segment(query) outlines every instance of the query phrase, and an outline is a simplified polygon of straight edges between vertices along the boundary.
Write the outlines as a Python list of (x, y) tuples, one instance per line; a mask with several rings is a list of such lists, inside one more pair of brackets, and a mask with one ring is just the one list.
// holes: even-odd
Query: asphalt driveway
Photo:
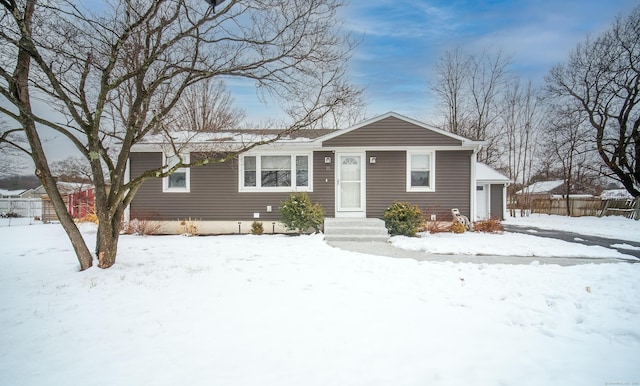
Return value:
[[(601, 246), (607, 248), (614, 249), (623, 254), (634, 256), (640, 259), (640, 242), (616, 239), (585, 235), (579, 233), (563, 231), (542, 229), (536, 227), (504, 224), (505, 231), (515, 233), (523, 233), (541, 237), (545, 237), (592, 246)], [(618, 247), (623, 244), (638, 248), (636, 249), (628, 249)], [(640, 235), (638, 236), (640, 240)]]

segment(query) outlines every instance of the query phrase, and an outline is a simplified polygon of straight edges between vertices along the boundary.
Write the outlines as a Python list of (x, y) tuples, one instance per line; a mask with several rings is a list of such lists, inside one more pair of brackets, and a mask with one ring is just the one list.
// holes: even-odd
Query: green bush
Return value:
[(396, 235), (415, 236), (418, 231), (424, 226), (424, 217), (420, 209), (415, 205), (410, 204), (406, 202), (397, 202), (397, 201), (385, 210), (384, 215), (385, 226), (389, 231), (391, 235)]
[(317, 232), (319, 232), (324, 221), (324, 212), (322, 207), (318, 204), (312, 204), (310, 199), (307, 193), (302, 192), (291, 194), (288, 199), (281, 203), (281, 221), (287, 229), (297, 231), (304, 234), (308, 229), (312, 228)]

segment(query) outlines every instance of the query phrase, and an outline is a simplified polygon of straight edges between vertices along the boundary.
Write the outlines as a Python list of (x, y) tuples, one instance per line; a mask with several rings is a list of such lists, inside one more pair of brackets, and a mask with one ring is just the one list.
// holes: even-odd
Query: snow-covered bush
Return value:
[(280, 207), (282, 224), (288, 229), (304, 233), (312, 228), (317, 232), (319, 232), (324, 221), (324, 212), (322, 207), (318, 204), (312, 204), (308, 195), (304, 192), (292, 193), (286, 200), (282, 202)]
[(413, 237), (424, 225), (425, 219), (419, 207), (406, 202), (400, 202), (396, 201), (389, 207), (385, 210), (384, 215), (385, 226), (389, 231), (391, 235), (401, 235)]

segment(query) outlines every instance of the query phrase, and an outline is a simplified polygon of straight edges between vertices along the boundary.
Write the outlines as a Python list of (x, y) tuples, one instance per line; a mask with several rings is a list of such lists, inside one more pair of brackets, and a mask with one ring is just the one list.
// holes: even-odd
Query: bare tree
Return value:
[[(500, 146), (507, 155), (507, 168), (510, 179), (514, 182), (510, 186), (510, 197), (514, 198), (518, 186), (528, 184), (532, 171), (533, 163), (537, 147), (537, 126), (539, 111), (539, 99), (530, 81), (523, 89), (520, 80), (515, 79), (505, 91), (503, 103), (504, 108), (501, 114), (503, 141)], [(510, 205), (510, 215), (515, 216), (516, 206)], [(521, 209), (521, 215), (524, 214), (525, 205)], [(529, 200), (525, 196), (525, 201)]]
[(499, 161), (500, 153), (497, 143), (501, 135), (500, 126), (496, 123), (501, 111), (499, 102), (502, 94), (506, 88), (509, 77), (508, 67), (511, 62), (511, 58), (504, 55), (503, 51), (499, 51), (493, 56), (484, 53), (478, 57), (472, 57), (471, 62), (470, 82), (472, 121), (470, 138), (487, 141), (478, 155), (478, 160), (490, 165), (494, 165)]
[(584, 124), (586, 119), (574, 105), (559, 105), (551, 104), (546, 115), (547, 118), (545, 128), (546, 156), (550, 159), (555, 160), (554, 164), (562, 166), (560, 172), (562, 177), (565, 182), (565, 193), (567, 216), (571, 216), (570, 195), (574, 193), (573, 189), (578, 171), (577, 169), (585, 164), (588, 152), (590, 151), (591, 142), (587, 140), (586, 132)]
[(190, 130), (196, 132), (210, 132), (227, 130), (232, 129), (238, 129), (246, 115), (243, 109), (234, 106), (234, 100), (230, 92), (227, 88), (223, 80), (218, 80), (207, 79), (186, 89), (180, 101), (176, 107), (176, 117), (171, 125), (182, 130)]
[(444, 118), (444, 129), (458, 135), (467, 135), (469, 132), (468, 112), (467, 105), (468, 95), (467, 88), (470, 69), (470, 60), (469, 56), (463, 53), (461, 48), (457, 47), (452, 51), (447, 51), (438, 61), (435, 68), (436, 76), (436, 83), (431, 85), (432, 91), (437, 95), (438, 105)]
[(559, 99), (566, 98), (578, 104), (582, 113), (591, 127), (589, 135), (596, 147), (598, 154), (609, 170), (609, 175), (620, 181), (629, 193), (636, 197), (640, 195), (640, 7), (636, 7), (627, 18), (618, 18), (609, 30), (595, 38), (589, 38), (572, 51), (567, 62), (554, 67), (546, 77), (547, 89), (551, 96)]
[(11, 128), (6, 121), (0, 119), (0, 176), (6, 176), (18, 174), (23, 166), (23, 157), (26, 151), (28, 154), (28, 144), (25, 140), (21, 128)]
[(500, 125), (496, 122), (501, 112), (500, 101), (510, 76), (508, 69), (512, 59), (499, 50), (496, 54), (483, 53), (479, 55), (466, 54), (458, 48), (451, 52), (447, 52), (441, 57), (436, 66), (437, 79), (432, 89), (436, 94), (445, 119), (444, 128), (452, 132), (472, 139), (486, 141), (485, 145), (478, 155), (478, 160), (493, 166), (498, 163), (500, 154), (497, 143), (500, 137)]
[[(237, 77), (254, 81), (265, 96), (279, 103), (290, 119), (281, 123), (282, 132), (271, 141), (321, 120), (333, 111), (358, 99), (362, 93), (347, 80), (347, 62), (353, 49), (352, 39), (341, 31), (337, 11), (341, 5), (338, 0), (229, 0), (213, 9), (203, 0), (113, 0), (94, 12), (71, 0), (42, 3), (35, 0), (0, 0), (3, 11), (0, 16), (0, 93), (8, 103), (0, 103), (0, 112), (17, 122), (26, 135), (36, 170), (73, 245), (82, 271), (92, 265), (92, 255), (65, 207), (43, 148), (39, 125), (46, 125), (74, 144), (91, 166), (92, 179), (96, 188), (96, 212), (99, 222), (96, 252), (99, 267), (107, 268), (115, 264), (121, 219), (141, 184), (147, 179), (165, 177), (180, 168), (225, 161), (264, 142), (249, 143), (220, 159), (213, 155), (188, 162), (182, 158), (171, 167), (163, 166), (126, 180), (126, 167), (131, 147), (172, 120), (186, 89), (206, 80)], [(66, 118), (63, 122), (55, 122), (32, 107), (33, 98), (44, 98)], [(180, 157), (179, 144), (174, 144), (176, 156)]]
[(60, 181), (73, 182), (92, 183), (92, 171), (89, 162), (85, 159), (78, 157), (68, 157), (62, 160), (51, 163), (51, 170), (54, 176)]

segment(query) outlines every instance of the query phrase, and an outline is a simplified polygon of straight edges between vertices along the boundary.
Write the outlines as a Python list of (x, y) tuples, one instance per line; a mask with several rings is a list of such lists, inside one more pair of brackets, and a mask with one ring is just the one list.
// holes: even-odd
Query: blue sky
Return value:
[(433, 71), (435, 63), (445, 51), (460, 47), (469, 52), (501, 50), (513, 58), (511, 68), (516, 75), (539, 84), (543, 83), (544, 76), (552, 66), (566, 59), (570, 50), (585, 39), (588, 34), (596, 35), (607, 29), (619, 14), (626, 15), (638, 4), (638, 0), (514, 0), (479, 1), (463, 0), (379, 0), (359, 1), (353, 0), (342, 10), (346, 28), (363, 39), (350, 63), (354, 82), (366, 88), (369, 116), (395, 111), (423, 121), (434, 121), (435, 103), (429, 89), (429, 81), (434, 81)]
[[(355, 52), (350, 65), (353, 82), (365, 89), (368, 117), (394, 111), (425, 122), (434, 123), (438, 121), (435, 108), (436, 103), (429, 89), (429, 81), (435, 81), (433, 74), (434, 66), (443, 53), (458, 47), (469, 53), (502, 50), (504, 54), (512, 57), (511, 70), (515, 75), (539, 85), (543, 84), (545, 75), (553, 65), (566, 60), (571, 49), (585, 40), (588, 35), (597, 35), (609, 28), (618, 15), (626, 16), (640, 3), (636, 0), (455, 0), (351, 0), (341, 11), (345, 29), (361, 41)], [(256, 101), (254, 86), (238, 88), (231, 84), (238, 104), (247, 110), (249, 120), (258, 120), (279, 114), (275, 106), (265, 106)]]
[[(638, 0), (481, 0), (351, 0), (341, 11), (345, 29), (361, 41), (355, 52), (350, 65), (353, 82), (365, 89), (368, 117), (394, 111), (428, 123), (437, 123), (440, 119), (436, 116), (435, 101), (429, 90), (429, 81), (434, 81), (433, 66), (445, 51), (460, 47), (469, 53), (502, 49), (504, 53), (513, 57), (512, 69), (516, 75), (542, 85), (544, 75), (553, 65), (565, 60), (571, 49), (584, 40), (588, 34), (596, 35), (607, 29), (619, 14), (626, 15), (638, 4)], [(281, 113), (277, 106), (258, 101), (254, 84), (231, 82), (229, 86), (234, 94), (237, 105), (246, 110), (249, 122), (278, 117)], [(64, 158), (69, 154), (66, 146), (54, 145), (52, 151), (52, 159)]]

